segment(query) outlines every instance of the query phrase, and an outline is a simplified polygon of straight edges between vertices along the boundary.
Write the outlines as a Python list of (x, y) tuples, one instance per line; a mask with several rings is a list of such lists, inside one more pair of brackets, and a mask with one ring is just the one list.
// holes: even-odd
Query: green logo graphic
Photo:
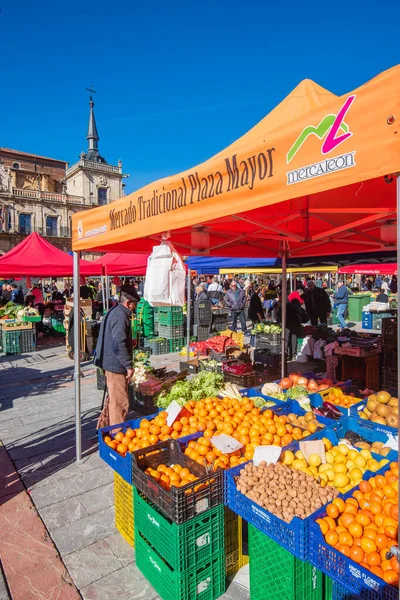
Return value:
[[(330, 113), (321, 121), (317, 127), (313, 126), (309, 126), (305, 127), (287, 154), (287, 164), (290, 162), (301, 147), (310, 135), (313, 134), (317, 136), (321, 141), (328, 132), (329, 132), (338, 116)], [(349, 133), (349, 127), (343, 120), (340, 125), (340, 129), (345, 133)]]

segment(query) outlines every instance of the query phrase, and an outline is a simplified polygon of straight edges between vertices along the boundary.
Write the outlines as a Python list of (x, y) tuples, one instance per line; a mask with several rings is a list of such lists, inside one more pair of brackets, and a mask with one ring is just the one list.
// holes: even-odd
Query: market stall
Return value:
[[(183, 592), (182, 580), (193, 582), (185, 599), (199, 597), (199, 588), (209, 590), (210, 599), (224, 593), (222, 552), (216, 549), (189, 567), (183, 558), (189, 556), (188, 546), (176, 560), (163, 551), (160, 539), (137, 523), (142, 499), (156, 507), (156, 515), (164, 515), (181, 527), (193, 525), (196, 506), (212, 519), (212, 511), (223, 503), (250, 523), (250, 585), (252, 598), (264, 598), (277, 585), (277, 597), (284, 597), (278, 573), (285, 578), (290, 570), (292, 586), (300, 577), (305, 587), (296, 590), (297, 597), (322, 598), (322, 572), (335, 581), (336, 598), (344, 598), (348, 589), (355, 597), (394, 600), (397, 595), (398, 565), (394, 541), (397, 539), (398, 519), (394, 507), (398, 501), (398, 454), (391, 452), (389, 435), (397, 435), (397, 429), (385, 427), (398, 399), (385, 390), (372, 397), (360, 416), (353, 396), (327, 389), (329, 404), (338, 406), (338, 423), (346, 430), (310, 422), (326, 401), (320, 394), (313, 400), (309, 393), (306, 412), (299, 414), (311, 427), (304, 436), (304, 422), (296, 417), (297, 405), (257, 404), (264, 390), (236, 395), (229, 390), (221, 391), (222, 399), (208, 395), (185, 403), (186, 415), (172, 418), (167, 411), (143, 422), (124, 424), (124, 431), (116, 435), (132, 439), (144, 437), (141, 429), (172, 427), (169, 438), (147, 451), (112, 447), (120, 440), (111, 438), (102, 442), (118, 454), (131, 475), (129, 483), (134, 488), (135, 548), (137, 565), (164, 599)], [(392, 221), (396, 218), (396, 200), (400, 201), (400, 154), (394, 125), (400, 108), (400, 67), (385, 72), (354, 92), (339, 98), (306, 80), (259, 124), (228, 148), (197, 168), (170, 178), (164, 179), (106, 207), (98, 208), (73, 218), (73, 247), (75, 252), (76, 277), (80, 274), (78, 262), (80, 250), (134, 251), (138, 246), (151, 248), (155, 236), (169, 229), (176, 249), (227, 256), (282, 255), (282, 357), (285, 353), (286, 256), (314, 256), (383, 250), (397, 246)], [(385, 459), (363, 446), (361, 451), (340, 442), (354, 428), (341, 420), (353, 414), (365, 445), (379, 442), (376, 433), (384, 433)], [(75, 363), (77, 414), (77, 459), (80, 460), (80, 365)], [(374, 487), (381, 489), (374, 514), (364, 512)], [(225, 433), (241, 445), (221, 449), (218, 433)], [(200, 420), (201, 441), (183, 439)], [(265, 562), (276, 559), (275, 578), (267, 578)], [(374, 541), (377, 533), (363, 536), (372, 522), (381, 536), (379, 546)], [(213, 471), (206, 470), (209, 452)], [(378, 500), (386, 500), (388, 515)], [(300, 446), (305, 436), (308, 446)]]

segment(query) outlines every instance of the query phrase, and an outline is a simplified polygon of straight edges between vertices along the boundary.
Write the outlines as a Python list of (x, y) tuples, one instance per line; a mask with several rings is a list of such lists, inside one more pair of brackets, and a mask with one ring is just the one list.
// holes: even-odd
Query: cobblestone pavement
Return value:
[[(84, 600), (107, 600), (111, 598), (153, 600), (160, 598), (136, 567), (133, 551), (116, 530), (114, 520), (113, 472), (97, 455), (97, 437), (95, 427), (103, 394), (96, 389), (96, 373), (91, 363), (82, 366), (82, 435), (83, 461), (78, 465), (75, 460), (74, 401), (72, 371), (72, 363), (66, 356), (64, 346), (55, 345), (39, 347), (34, 355), (0, 358), (0, 438), (62, 559), (64, 565)], [(248, 600), (249, 593), (233, 582), (221, 599), (226, 600)], [(157, 366), (178, 367), (177, 354), (156, 358)], [(47, 600), (46, 596), (30, 590), (25, 598)], [(0, 578), (0, 599), (7, 598), (7, 590), (3, 591)]]

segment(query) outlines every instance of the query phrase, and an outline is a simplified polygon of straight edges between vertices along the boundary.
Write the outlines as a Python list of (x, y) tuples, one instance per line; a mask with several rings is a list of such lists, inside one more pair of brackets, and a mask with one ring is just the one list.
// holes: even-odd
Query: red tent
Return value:
[(398, 273), (397, 263), (388, 263), (384, 264), (366, 264), (350, 265), (345, 267), (339, 268), (339, 274), (355, 274), (378, 275), (397, 275)]
[(95, 261), (95, 265), (99, 265), (104, 268), (104, 275), (122, 275), (143, 276), (146, 274), (148, 254), (111, 253), (107, 253)]
[[(36, 277), (45, 277), (72, 276), (73, 272), (73, 257), (57, 248), (48, 242), (34, 231), (10, 251), (0, 258), (0, 276), (7, 277), (25, 276)], [(101, 266), (93, 262), (81, 260), (80, 265), (81, 275), (101, 275)]]

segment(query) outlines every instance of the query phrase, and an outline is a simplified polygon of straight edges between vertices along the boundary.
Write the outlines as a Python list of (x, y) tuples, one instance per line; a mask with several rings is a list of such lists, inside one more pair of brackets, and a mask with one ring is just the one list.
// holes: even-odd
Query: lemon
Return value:
[(346, 465), (348, 469), (350, 469), (355, 466), (354, 463), (355, 462), (351, 460), (347, 460)]
[(373, 459), (369, 461), (366, 468), (369, 470), (373, 472), (375, 472), (380, 468), (380, 464), (375, 460)]
[(382, 467), (389, 463), (389, 460), (387, 459), (382, 459), (379, 463), (380, 467)]
[(304, 456), (302, 452), (299, 449), (295, 454), (296, 458), (299, 459), (303, 459), (304, 461)]
[(325, 449), (325, 450), (329, 451), (328, 450), (332, 449), (333, 446), (331, 442), (328, 438), (324, 437), (321, 441), (323, 442)]
[(344, 488), (350, 483), (350, 479), (348, 475), (344, 473), (336, 473), (334, 478), (333, 481), (333, 486), (337, 488)]
[(356, 467), (355, 467), (350, 470), (349, 475), (352, 481), (356, 481), (361, 480), (363, 476), (363, 472), (360, 468)]
[(334, 460), (335, 457), (334, 456), (331, 452), (327, 452), (325, 458), (327, 463), (333, 465), (335, 461)]
[(330, 469), (331, 469), (331, 465), (328, 463), (324, 463), (319, 466), (319, 473), (323, 473)]
[(324, 483), (327, 484), (329, 480), (329, 479), (326, 473), (319, 473), (318, 478), (322, 486), (322, 482), (326, 482)]
[(284, 451), (281, 456), (283, 464), (287, 465), (291, 465), (294, 461), (295, 459), (295, 455), (290, 451)]
[(342, 464), (335, 464), (333, 467), (334, 474), (335, 473), (347, 473), (348, 469), (347, 469), (346, 465)]
[(310, 466), (317, 467), (321, 465), (321, 458), (318, 454), (314, 453), (309, 455), (308, 461)]
[(330, 452), (331, 452), (331, 453), (334, 457), (338, 455), (339, 453), (339, 451), (337, 447), (333, 447)]
[(308, 468), (302, 468), (298, 470), (300, 470), (304, 473), (313, 477), (314, 477), (313, 473), (311, 472), (310, 468), (306, 467)]
[(372, 456), (370, 451), (366, 449), (362, 449), (359, 454), (368, 461), (369, 460), (373, 457)]
[(346, 456), (342, 454), (338, 453), (335, 457), (335, 464), (346, 464), (347, 460), (346, 461)]
[(335, 477), (335, 473), (333, 469), (333, 468), (330, 469), (325, 471), (325, 472), (328, 477), (328, 479), (330, 482), (333, 481), (334, 477)]
[(313, 466), (310, 466), (309, 469), (315, 478), (318, 475), (318, 471), (317, 467)]
[(349, 447), (345, 444), (339, 444), (338, 449), (341, 454), (345, 456), (347, 456), (349, 453)]
[(354, 464), (357, 466), (365, 469), (367, 463), (364, 457), (359, 454), (354, 460)]
[(358, 456), (358, 452), (356, 450), (352, 449), (351, 449), (348, 454), (348, 459), (352, 461)]
[(303, 459), (298, 459), (294, 460), (291, 466), (295, 469), (306, 469), (308, 466), (307, 462)]
[[(325, 488), (328, 483), (328, 479), (326, 478), (327, 479), (323, 478), (320, 478), (319, 483), (320, 486)], [(321, 475), (325, 475), (327, 474), (323, 474)]]

